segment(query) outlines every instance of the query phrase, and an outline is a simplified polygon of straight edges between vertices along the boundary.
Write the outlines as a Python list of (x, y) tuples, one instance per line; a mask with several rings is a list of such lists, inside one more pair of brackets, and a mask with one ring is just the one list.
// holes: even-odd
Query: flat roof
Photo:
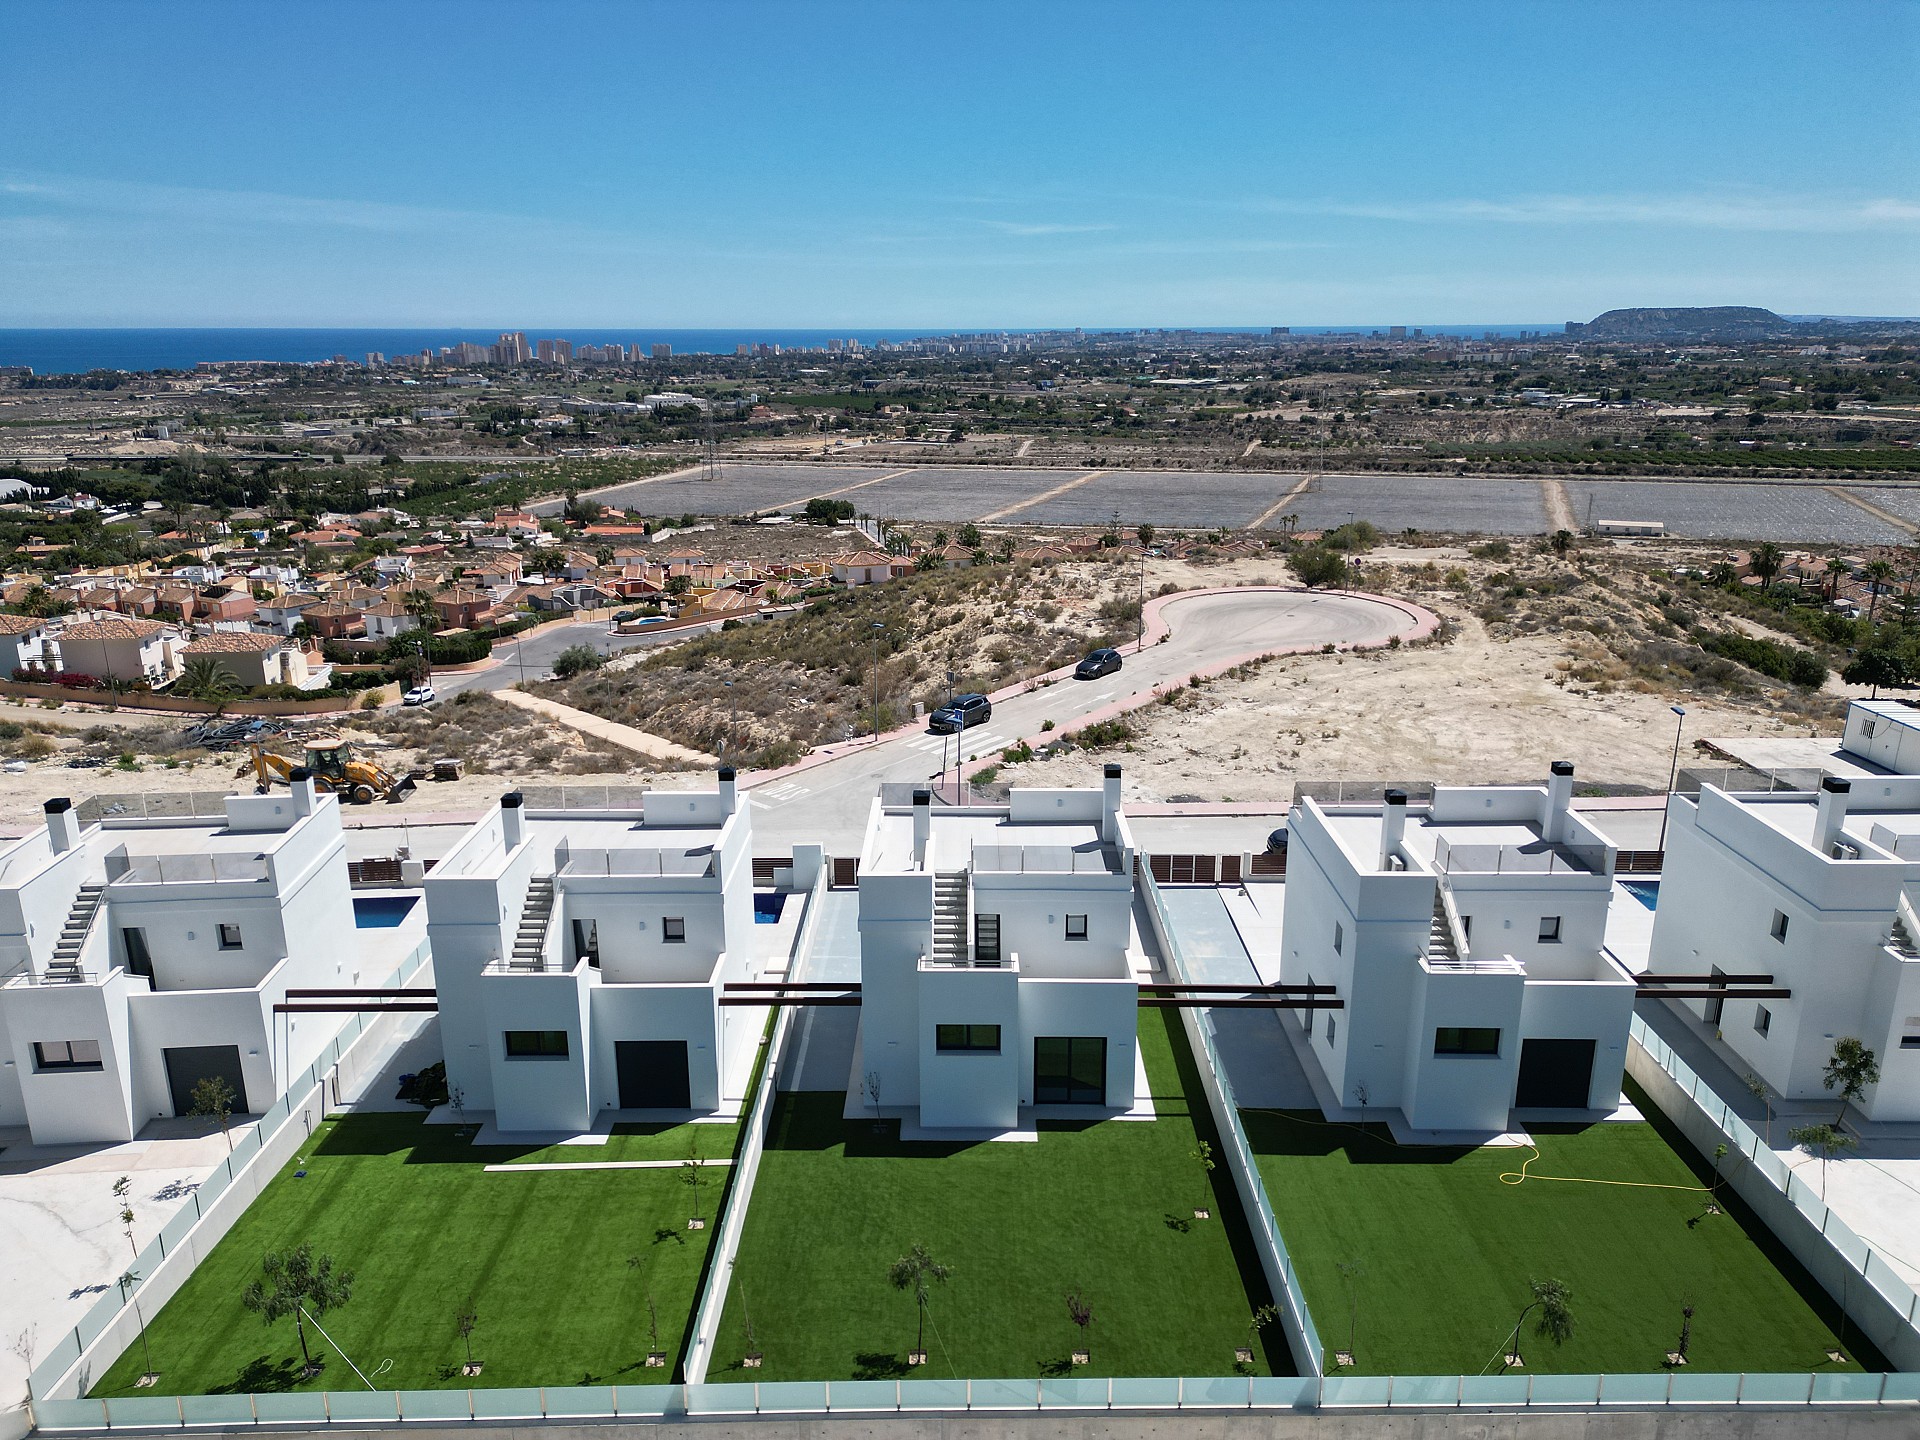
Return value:
[[(1014, 821), (999, 809), (961, 807), (935, 810), (931, 816), (937, 867), (958, 869), (970, 861), (973, 846), (1031, 847), (1059, 847), (1072, 850), (1099, 851), (1103, 845), (1099, 823), (1093, 820), (1048, 822)], [(883, 811), (870, 846), (869, 869), (904, 873), (912, 868), (913, 817), (910, 809)]]

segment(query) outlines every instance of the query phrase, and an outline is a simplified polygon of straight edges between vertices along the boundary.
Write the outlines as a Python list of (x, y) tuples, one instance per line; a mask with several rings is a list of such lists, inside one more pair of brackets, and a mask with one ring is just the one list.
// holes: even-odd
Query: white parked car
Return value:
[(427, 704), (438, 698), (435, 689), (430, 685), (421, 685), (408, 690), (403, 697), (403, 704), (407, 706), (415, 706)]

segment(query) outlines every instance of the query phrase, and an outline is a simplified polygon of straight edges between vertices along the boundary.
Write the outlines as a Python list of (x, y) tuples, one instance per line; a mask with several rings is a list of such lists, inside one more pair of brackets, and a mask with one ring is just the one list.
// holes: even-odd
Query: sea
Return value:
[[(490, 345), (502, 333), (500, 329), (415, 328), (70, 328), (66, 329), (0, 329), (0, 366), (28, 366), (37, 374), (83, 373), (92, 370), (189, 370), (202, 361), (318, 362), (341, 356), (358, 364), (372, 351), (389, 357), (470, 342)], [(527, 335), (530, 345), (541, 338), (562, 337), (579, 344), (670, 345), (675, 353), (732, 353), (742, 344), (766, 343), (796, 350), (824, 349), (830, 339), (854, 339), (869, 349), (882, 340), (900, 342), (953, 335), (997, 334), (1002, 332), (946, 329), (590, 329), (514, 327)], [(1425, 327), (1426, 333), (1505, 337), (1561, 332), (1560, 324)], [(1292, 327), (1295, 334), (1385, 333), (1387, 326)], [(1267, 327), (1187, 327), (1210, 333), (1265, 334)], [(1111, 333), (1122, 326), (1088, 333)]]

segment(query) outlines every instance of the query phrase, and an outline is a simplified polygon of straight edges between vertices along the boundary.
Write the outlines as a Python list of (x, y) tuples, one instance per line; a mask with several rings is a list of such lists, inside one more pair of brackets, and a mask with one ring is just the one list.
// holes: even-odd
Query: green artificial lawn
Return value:
[[(1846, 1366), (1826, 1361), (1839, 1311), (1727, 1187), (1720, 1189), (1721, 1214), (1703, 1217), (1709, 1173), (1688, 1168), (1659, 1124), (1610, 1122), (1573, 1129), (1534, 1129), (1539, 1154), (1518, 1186), (1500, 1180), (1529, 1162), (1528, 1149), (1397, 1147), (1382, 1126), (1329, 1125), (1317, 1114), (1247, 1111), (1242, 1121), (1328, 1357), (1350, 1343), (1350, 1295), (1357, 1295), (1356, 1372), (1413, 1375), (1475, 1374), (1494, 1369), (1535, 1279), (1559, 1279), (1571, 1287), (1575, 1334), (1559, 1348), (1527, 1322), (1519, 1344), (1528, 1371), (1584, 1374), (1658, 1372), (1679, 1338), (1684, 1303), (1695, 1304), (1688, 1369), (1698, 1373), (1793, 1372), (1882, 1366), (1879, 1357), (1849, 1328)], [(1354, 1259), (1363, 1267), (1350, 1290), (1338, 1266)], [(1628, 1091), (1643, 1114), (1657, 1113), (1631, 1084)], [(1566, 1183), (1544, 1175), (1633, 1183)]]
[[(1175, 1376), (1233, 1374), (1235, 1346), (1248, 1344), (1249, 1317), (1268, 1297), (1177, 1016), (1172, 1010), (1142, 1010), (1138, 1032), (1158, 1119), (1041, 1124), (1038, 1142), (901, 1142), (893, 1121), (879, 1134), (869, 1119), (842, 1120), (842, 1094), (798, 1093), (779, 1096), (708, 1376), (710, 1381), (870, 1378), (1009, 1378), (1050, 1374)], [(889, 1285), (888, 1267), (918, 1241), (952, 1271), (948, 1281), (931, 1285), (926, 1367), (907, 1368), (917, 1323), (914, 1297)], [(1090, 1366), (1070, 1370), (1077, 1337), (1064, 1297), (1075, 1286), (1091, 1308)], [(1276, 1321), (1254, 1346), (1257, 1374), (1292, 1371), (1284, 1335)], [(1192, 1154), (1201, 1138), (1214, 1144), (1217, 1165), (1210, 1182)], [(763, 1366), (743, 1368), (749, 1310)], [(1192, 1219), (1204, 1195), (1214, 1218)]]
[[(688, 1231), (693, 1193), (681, 1169), (548, 1172), (520, 1176), (485, 1172), (485, 1164), (686, 1159), (693, 1136), (704, 1158), (730, 1158), (738, 1127), (730, 1125), (620, 1126), (604, 1145), (476, 1148), (462, 1127), (423, 1124), (422, 1115), (376, 1113), (328, 1120), (256, 1200), (173, 1300), (149, 1320), (148, 1340), (161, 1380), (155, 1390), (135, 1391), (144, 1363), (137, 1341), (93, 1388), (96, 1396), (362, 1388), (345, 1361), (309, 1327), (308, 1344), (330, 1358), (321, 1376), (302, 1380), (299, 1344), (291, 1317), (269, 1327), (239, 1302), (266, 1252), (307, 1243), (356, 1275), (351, 1301), (319, 1321), (363, 1372), (393, 1361), (374, 1383), (382, 1389), (664, 1382), (674, 1377), (728, 1168), (704, 1167), (698, 1200), (707, 1228)], [(470, 1294), (479, 1317), (471, 1345), (484, 1373), (469, 1381), (459, 1369), (466, 1356), (455, 1318)], [(668, 1367), (647, 1369), (647, 1291), (651, 1290)]]

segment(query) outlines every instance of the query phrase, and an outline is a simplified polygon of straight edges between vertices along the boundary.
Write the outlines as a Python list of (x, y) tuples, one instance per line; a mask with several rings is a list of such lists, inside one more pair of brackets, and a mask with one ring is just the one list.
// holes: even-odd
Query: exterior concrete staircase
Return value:
[(91, 883), (82, 884), (76, 896), (45, 972), (45, 980), (50, 983), (75, 983), (85, 978), (81, 966), (82, 955), (104, 897), (104, 883)]
[(968, 876), (965, 871), (936, 873), (933, 922), (933, 958), (937, 964), (965, 965), (969, 960), (968, 925)]
[(510, 963), (513, 968), (539, 970), (544, 968), (547, 936), (554, 908), (554, 876), (532, 876), (527, 890)]
[(1446, 907), (1444, 891), (1436, 885), (1434, 904), (1426, 950), (1426, 959), (1432, 967), (1456, 967), (1461, 963), (1461, 957), (1452, 921)]

